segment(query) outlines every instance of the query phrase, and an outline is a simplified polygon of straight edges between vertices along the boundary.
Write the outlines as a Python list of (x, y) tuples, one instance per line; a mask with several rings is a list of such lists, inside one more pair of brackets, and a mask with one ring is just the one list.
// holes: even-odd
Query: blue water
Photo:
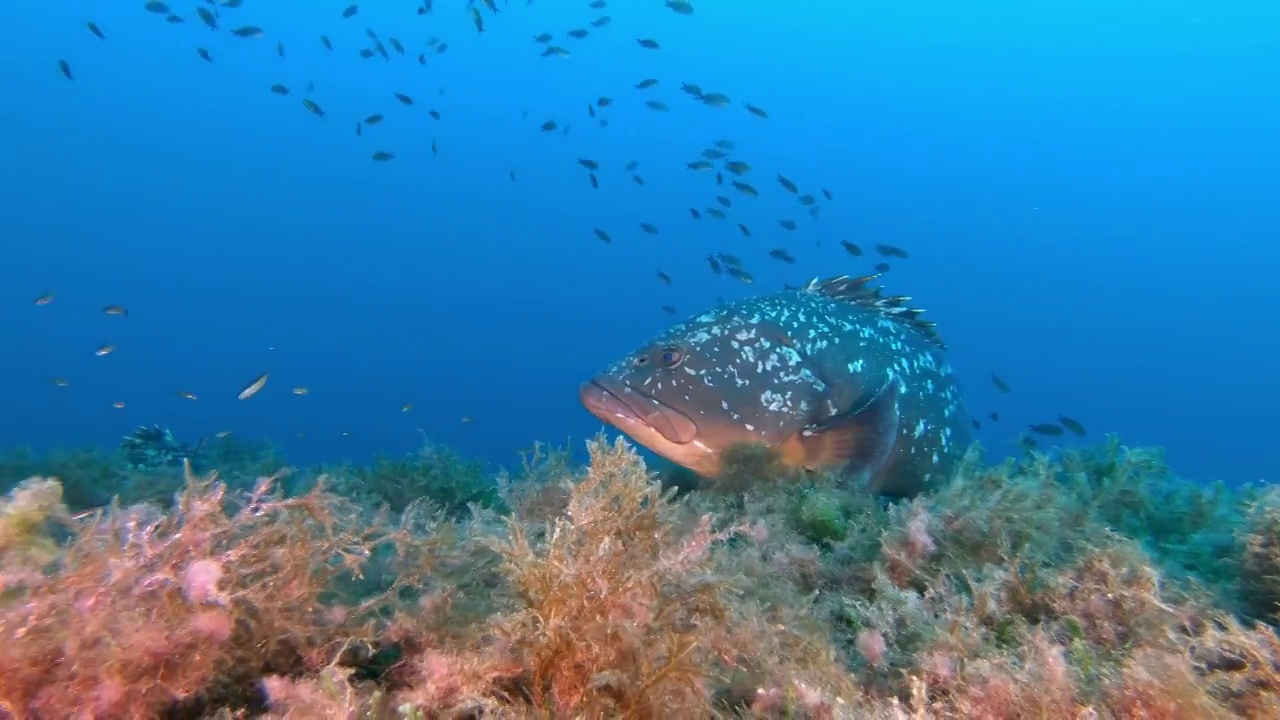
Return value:
[[(407, 453), (427, 434), (468, 454), (505, 464), (535, 440), (582, 438), (600, 427), (577, 403), (577, 383), (673, 321), (661, 305), (689, 314), (717, 301), (825, 275), (866, 272), (877, 258), (850, 258), (838, 242), (892, 243), (912, 252), (885, 277), (889, 291), (913, 296), (939, 324), (977, 415), (1001, 412), (979, 435), (996, 456), (1011, 452), (1022, 427), (1066, 414), (1129, 443), (1166, 445), (1176, 469), (1188, 476), (1243, 481), (1268, 478), (1277, 464), (1276, 273), (1280, 266), (1280, 92), (1280, 6), (1257, 1), (892, 2), (696, 0), (693, 16), (675, 15), (658, 0), (613, 0), (600, 12), (583, 2), (513, 1), (477, 35), (462, 1), (436, 0), (432, 16), (416, 16), (414, 1), (363, 2), (356, 18), (341, 19), (345, 1), (283, 3), (252, 0), (223, 13), (221, 33), (199, 23), (193, 0), (172, 3), (186, 23), (173, 26), (135, 0), (0, 4), (3, 99), (0, 103), (0, 338), (0, 445), (112, 444), (138, 424), (162, 423), (187, 440), (222, 430), (279, 441), (294, 462), (366, 458), (378, 449)], [(714, 139), (732, 139), (762, 197), (750, 200), (683, 168)], [(816, 222), (773, 181), (777, 172), (832, 197)], [(715, 250), (743, 256), (756, 285), (710, 275), (703, 257)], [(688, 217), (720, 193), (734, 198), (733, 217), (755, 231), (748, 240), (730, 223)], [(361, 60), (366, 27), (404, 42), (409, 55)], [(731, 96), (730, 108), (705, 107), (678, 91), (683, 81)], [(542, 58), (532, 36), (550, 31), (572, 57)], [(607, 129), (593, 124), (585, 109), (600, 96), (612, 97)], [(239, 388), (263, 371), (272, 378), (259, 396), (237, 402)], [(600, 162), (600, 189), (592, 190), (577, 157)], [(266, 30), (263, 39), (235, 38), (225, 29), (251, 23)], [(378, 111), (388, 119), (356, 137), (356, 121)], [(790, 267), (765, 256), (780, 245), (799, 259)], [(987, 380), (995, 370), (1014, 388), (1003, 396)], [(329, 113), (321, 120), (301, 106), (310, 96)], [(636, 185), (622, 168), (634, 159), (646, 185)], [(116, 302), (130, 309), (126, 319), (100, 312)], [(443, 55), (425, 48), (432, 35), (449, 44)], [(745, 112), (742, 101), (766, 108), (767, 121)], [(563, 37), (577, 26), (592, 30), (585, 41)], [(667, 114), (644, 107), (646, 98), (668, 102)], [(120, 348), (104, 358), (92, 352), (105, 341)], [(647, 76), (662, 82), (650, 91), (632, 89)], [(657, 38), (660, 51), (639, 48), (639, 37)], [(604, 13), (613, 23), (597, 30), (586, 23)], [(676, 280), (668, 289), (654, 277), (660, 268)], [(592, 236), (594, 226), (612, 234), (610, 246)], [(570, 133), (539, 131), (550, 118)], [(32, 304), (45, 291), (57, 292), (51, 305)]]

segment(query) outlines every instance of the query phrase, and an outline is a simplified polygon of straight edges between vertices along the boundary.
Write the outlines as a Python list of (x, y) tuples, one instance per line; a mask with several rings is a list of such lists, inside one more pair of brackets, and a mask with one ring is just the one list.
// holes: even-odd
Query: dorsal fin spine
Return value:
[(874, 309), (888, 319), (908, 325), (918, 331), (941, 349), (947, 348), (936, 330), (935, 323), (918, 318), (924, 309), (907, 307), (904, 303), (911, 301), (911, 296), (885, 296), (883, 286), (871, 287), (869, 283), (881, 277), (880, 273), (855, 277), (846, 275), (826, 279), (814, 278), (800, 291), (823, 295), (832, 299)]

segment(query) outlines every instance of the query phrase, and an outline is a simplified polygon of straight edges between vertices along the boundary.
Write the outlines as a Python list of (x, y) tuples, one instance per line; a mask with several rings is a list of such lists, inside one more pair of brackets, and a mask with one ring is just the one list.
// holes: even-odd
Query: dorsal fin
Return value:
[(824, 279), (815, 278), (800, 290), (826, 296), (832, 299), (849, 303), (875, 310), (887, 318), (902, 323), (919, 331), (932, 343), (945, 351), (946, 345), (937, 332), (934, 323), (920, 318), (923, 309), (908, 307), (905, 303), (912, 299), (906, 296), (887, 296), (883, 294), (884, 286), (871, 286), (871, 282), (881, 278), (881, 273), (861, 276), (841, 276)]

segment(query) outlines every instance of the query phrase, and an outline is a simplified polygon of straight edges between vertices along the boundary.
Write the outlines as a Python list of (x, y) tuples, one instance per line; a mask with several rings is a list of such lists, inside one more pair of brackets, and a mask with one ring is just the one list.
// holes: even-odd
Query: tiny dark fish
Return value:
[(656, 275), (663, 284), (667, 286), (672, 286), (672, 280), (668, 274), (661, 271), (657, 271)]
[(271, 92), (278, 95), (285, 96), (290, 95), (290, 90), (285, 86), (281, 84), (275, 84), (270, 87)]
[(199, 6), (196, 10), (197, 14), (201, 21), (205, 24), (212, 30), (218, 30), (219, 28), (216, 17), (210, 10), (203, 6)]
[(862, 249), (857, 245), (847, 240), (842, 240), (841, 243), (842, 247), (851, 255), (856, 257), (864, 255)]
[(988, 416), (990, 420), (994, 422), (998, 422), (1000, 418), (999, 412), (991, 412)]
[(86, 27), (92, 34), (101, 39), (105, 39), (105, 35), (101, 30), (94, 22), (91, 21), (86, 23)]
[(59, 60), (58, 63), (60, 72), (69, 80), (74, 80), (74, 76), (69, 64), (66, 60)]
[(909, 255), (905, 249), (892, 245), (884, 244), (876, 244), (874, 247), (875, 251), (884, 257), (906, 259)]
[(663, 311), (668, 314), (673, 315), (677, 314), (677, 309), (673, 306), (667, 305), (663, 305), (662, 308)]
[(1078, 437), (1083, 437), (1087, 435), (1087, 431), (1083, 424), (1078, 421), (1060, 414), (1057, 421), (1070, 432)]
[(1053, 437), (1062, 436), (1064, 432), (1063, 427), (1055, 423), (1043, 423), (1029, 426), (1029, 430), (1034, 433), (1045, 436)]
[(780, 226), (784, 229), (790, 231), (796, 230), (796, 225), (795, 221), (789, 219), (785, 219), (780, 221)]
[(322, 44), (327, 50), (331, 51), (333, 50), (333, 46), (331, 41), (327, 35), (321, 35), (320, 38)]
[(784, 176), (780, 174), (776, 178), (779, 183), (786, 191), (794, 194), (798, 192), (798, 186), (793, 182)]
[(643, 39), (636, 39), (639, 46), (646, 49), (659, 50), (659, 45), (657, 41), (652, 39), (642, 38)]
[(993, 372), (990, 377), (993, 384), (999, 392), (1007, 394), (1011, 392), (1010, 386), (1001, 378)]
[(353, 3), (348, 6), (343, 10), (341, 15), (343, 19), (348, 19), (353, 17), (358, 14), (358, 5)]
[(701, 220), (701, 213), (697, 209), (693, 208), (689, 208), (689, 212), (693, 220)]
[(744, 103), (744, 107), (753, 115), (763, 119), (768, 119), (769, 115), (766, 111), (756, 106), (749, 103)]
[(406, 94), (398, 92), (393, 92), (393, 96), (403, 104), (407, 106), (412, 106), (414, 102), (413, 98)]
[(892, 267), (887, 263), (882, 262), (876, 264), (873, 268), (876, 272), (883, 273), (888, 272)]
[(206, 49), (202, 47), (198, 47), (196, 50), (199, 57), (200, 57), (207, 62), (214, 62), (210, 54)]
[(597, 238), (603, 242), (607, 244), (611, 243), (611, 238), (606, 232), (599, 228), (594, 228), (593, 231)]
[(774, 248), (768, 253), (771, 258), (790, 264), (794, 264), (796, 261), (794, 257), (786, 250), (781, 248)]
[(385, 151), (377, 151), (372, 154), (372, 159), (376, 162), (385, 162), (394, 159), (396, 156), (392, 153)]
[(646, 78), (635, 85), (635, 88), (641, 90), (647, 89), (658, 85), (660, 81), (654, 78)]
[(659, 231), (657, 227), (649, 223), (643, 222), (638, 224), (641, 230), (648, 234), (655, 235), (659, 233)]
[(261, 28), (251, 25), (247, 25), (230, 30), (232, 34), (243, 38), (259, 38), (263, 36), (264, 32)]

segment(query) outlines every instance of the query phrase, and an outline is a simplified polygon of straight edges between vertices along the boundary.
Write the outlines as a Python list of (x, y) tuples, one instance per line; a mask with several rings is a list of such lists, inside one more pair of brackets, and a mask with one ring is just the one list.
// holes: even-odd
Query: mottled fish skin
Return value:
[[(917, 311), (900, 306), (906, 298), (885, 298), (865, 284), (876, 276), (815, 281), (803, 289), (771, 293), (719, 306), (663, 332), (632, 354), (620, 359), (580, 388), (580, 400), (594, 415), (665, 458), (707, 477), (721, 472), (721, 451), (738, 443), (764, 443), (779, 450), (784, 464), (814, 470), (839, 469), (864, 478), (870, 491), (896, 497), (913, 495), (948, 479), (970, 442), (970, 417), (952, 369), (943, 359), (944, 349), (929, 325), (916, 320)], [(838, 435), (844, 444), (827, 442)]]

